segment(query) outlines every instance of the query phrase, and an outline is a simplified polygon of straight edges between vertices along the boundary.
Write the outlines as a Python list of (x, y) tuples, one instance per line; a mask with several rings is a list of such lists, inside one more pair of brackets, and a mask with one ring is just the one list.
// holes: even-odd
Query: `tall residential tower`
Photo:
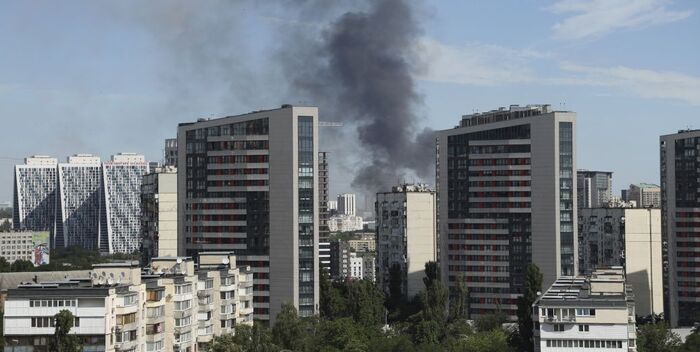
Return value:
[(612, 172), (604, 171), (577, 170), (577, 196), (578, 208), (599, 208), (607, 206), (612, 197)]
[(242, 115), (211, 119), (201, 119), (193, 123), (181, 123), (178, 128), (178, 208), (179, 248), (180, 254), (194, 257), (199, 252), (215, 250), (234, 251), (239, 264), (252, 266), (256, 286), (254, 304), (255, 318), (261, 320), (273, 320), (284, 302), (292, 302), (298, 309), (300, 316), (311, 316), (317, 313), (319, 298), (318, 228), (319, 224), (318, 179), (318, 108), (284, 105), (278, 109), (258, 111)]
[(552, 111), (550, 105), (529, 105), (524, 107), (516, 106), (464, 116), (458, 127), (438, 132), (437, 172), (440, 256), (444, 281), (452, 288), (462, 279), (470, 290), (469, 310), (472, 316), (490, 313), (500, 309), (514, 319), (516, 311), (516, 300), (523, 293), (527, 266), (533, 262), (538, 265), (544, 276), (543, 286), (548, 287), (561, 275), (575, 275), (577, 271), (575, 147), (575, 112)]
[(36, 155), (25, 159), (25, 165), (15, 165), (14, 206), (13, 225), (16, 230), (50, 231), (52, 240), (55, 227), (57, 174), (57, 159), (41, 155)]

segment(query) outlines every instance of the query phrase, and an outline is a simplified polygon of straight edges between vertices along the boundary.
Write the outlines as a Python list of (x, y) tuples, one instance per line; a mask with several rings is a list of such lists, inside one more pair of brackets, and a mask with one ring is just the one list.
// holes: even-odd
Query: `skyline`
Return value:
[[(277, 41), (285, 30), (320, 36), (342, 13), (359, 9), (329, 6), (309, 12), (315, 2), (308, 1), (296, 11), (282, 11), (284, 2), (259, 8), (247, 2), (232, 4), (215, 1), (197, 7), (188, 3), (154, 2), (133, 11), (134, 3), (100, 5), (76, 2), (67, 4), (7, 2), (0, 4), (0, 41), (13, 50), (0, 57), (0, 116), (6, 116), (6, 143), (0, 159), (0, 201), (12, 200), (12, 167), (31, 154), (47, 154), (60, 159), (75, 153), (89, 152), (105, 158), (113, 151), (140, 152), (153, 162), (161, 159), (164, 139), (174, 137), (178, 123), (195, 121), (200, 117), (222, 117), (264, 108), (275, 108), (284, 103), (315, 105), (304, 96), (291, 94), (283, 80), (285, 72), (280, 72)], [(629, 3), (622, 1), (551, 1), (534, 5), (516, 2), (483, 5), (443, 2), (438, 5), (412, 2), (421, 31), (413, 45), (420, 63), (411, 72), (418, 96), (416, 130), (428, 126), (438, 130), (454, 127), (462, 115), (515, 104), (549, 103), (557, 110), (572, 110), (578, 114), (578, 168), (613, 172), (614, 195), (631, 183), (659, 181), (658, 136), (693, 127), (700, 110), (700, 70), (695, 59), (700, 49), (687, 45), (700, 30), (697, 5), (689, 1), (645, 1)], [(354, 190), (348, 187), (357, 161), (338, 149), (354, 149), (352, 144), (338, 146), (324, 143), (322, 136), (320, 149), (330, 151), (331, 195)], [(204, 39), (201, 32), (233, 27)], [(325, 115), (321, 108), (320, 119), (327, 121), (344, 120)], [(352, 134), (353, 126), (345, 121), (344, 133)], [(315, 21), (298, 21), (310, 12)], [(220, 71), (223, 66), (237, 72)], [(37, 139), (28, 144), (27, 135)], [(340, 132), (332, 130), (326, 139)], [(434, 178), (422, 180), (434, 185)]]

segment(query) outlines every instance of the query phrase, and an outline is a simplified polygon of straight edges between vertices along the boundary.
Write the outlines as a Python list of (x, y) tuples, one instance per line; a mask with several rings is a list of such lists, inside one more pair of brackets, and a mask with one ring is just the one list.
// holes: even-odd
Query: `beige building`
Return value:
[(177, 168), (170, 166), (157, 168), (150, 173), (143, 176), (143, 181), (141, 187), (141, 195), (142, 211), (141, 226), (143, 238), (142, 247), (142, 252), (147, 262), (151, 257), (177, 256), (178, 243), (177, 232)]
[(423, 281), (426, 262), (437, 260), (436, 209), (435, 192), (425, 185), (415, 185), (406, 184), (392, 188), (391, 192), (377, 193), (376, 210), (377, 232), (376, 245), (377, 254), (376, 261), (378, 273), (378, 278), (383, 284), (384, 290), (388, 292), (389, 276), (392, 266), (399, 265), (402, 271), (403, 281), (402, 290), (405, 296), (410, 299), (420, 292), (424, 285)]
[(645, 183), (641, 183), (639, 184), (631, 184), (626, 192), (626, 200), (635, 203), (637, 207), (644, 208), (650, 207), (657, 208), (661, 208), (661, 189), (658, 185)]
[(200, 257), (201, 266), (197, 267), (192, 259), (187, 257), (154, 257), (150, 268), (142, 271), (137, 262), (122, 262), (95, 265), (87, 278), (66, 278), (59, 282), (27, 284), (9, 290), (5, 303), (5, 318), (4, 333), (6, 346), (14, 346), (25, 351), (43, 351), (54, 331), (53, 316), (63, 309), (69, 309), (76, 318), (73, 330), (81, 340), (87, 351), (146, 351), (151, 352), (180, 351), (197, 352), (216, 335), (233, 332), (236, 324), (252, 324), (252, 273), (249, 267), (236, 267), (235, 257), (230, 253), (207, 253)]
[(556, 280), (547, 291), (534, 302), (533, 311), (535, 352), (546, 352), (583, 350), (636, 352), (635, 298), (630, 285), (626, 283), (622, 267), (600, 269), (587, 277), (577, 277), (563, 276)]
[(632, 285), (635, 294), (636, 308), (637, 314), (641, 316), (649, 315), (653, 311), (657, 314), (664, 313), (663, 298), (663, 277), (661, 227), (661, 216), (660, 209), (620, 208), (601, 208), (595, 209), (585, 208), (579, 210), (579, 266), (581, 274), (587, 275), (601, 267), (622, 266), (625, 271), (627, 283)]
[[(9, 232), (0, 232), (0, 257), (4, 257), (9, 263), (19, 260), (24, 260), (32, 262), (35, 266), (49, 263), (49, 231), (43, 232), (45, 239), (37, 248), (34, 240), (35, 232), (27, 231), (11, 231)], [(39, 251), (36, 254), (35, 249)], [(37, 235), (43, 234), (38, 232)]]

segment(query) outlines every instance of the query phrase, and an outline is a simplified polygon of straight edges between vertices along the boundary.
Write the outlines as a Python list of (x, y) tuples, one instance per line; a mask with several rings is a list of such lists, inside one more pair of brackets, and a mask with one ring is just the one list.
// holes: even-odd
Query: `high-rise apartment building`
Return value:
[(700, 236), (700, 130), (684, 130), (674, 134), (660, 136), (661, 209), (662, 215), (662, 237), (667, 246), (664, 256), (664, 262), (668, 265), (665, 275), (664, 291), (666, 315), (670, 320), (672, 326), (691, 326), (700, 320), (700, 280), (698, 242), (696, 242)]
[(328, 205), (329, 183), (328, 152), (318, 152), (318, 167), (319, 221), (319, 243), (318, 245), (319, 251), (318, 255), (320, 268), (325, 269), (329, 275), (331, 270), (330, 253), (330, 231), (328, 222), (330, 217)]
[(49, 231), (53, 239), (55, 224), (57, 188), (57, 159), (41, 155), (25, 158), (25, 165), (15, 165), (13, 227), (17, 230), (42, 231)]
[(426, 262), (437, 260), (436, 209), (435, 192), (426, 185), (403, 184), (392, 188), (391, 192), (376, 193), (376, 243), (378, 274), (385, 292), (389, 292), (389, 284), (394, 280), (391, 276), (393, 266), (399, 266), (401, 273), (401, 289), (404, 297), (411, 299), (425, 287), (423, 280)]
[(177, 167), (178, 150), (177, 147), (177, 138), (171, 138), (165, 140), (164, 151), (164, 166), (173, 166)]
[(575, 275), (577, 271), (575, 147), (575, 112), (552, 111), (550, 105), (529, 105), (524, 107), (516, 106), (464, 116), (458, 127), (438, 132), (437, 180), (440, 248), (439, 252), (443, 278), (452, 289), (459, 280), (465, 282), (470, 292), (469, 310), (472, 316), (490, 313), (499, 309), (515, 319), (516, 301), (523, 291), (527, 266), (531, 263), (538, 265), (544, 276), (543, 286), (550, 286), (559, 275)]
[(645, 208), (651, 207), (654, 208), (660, 208), (661, 204), (661, 189), (658, 185), (646, 183), (640, 183), (638, 184), (631, 184), (625, 193), (626, 197), (626, 201), (635, 203), (636, 207)]
[(171, 166), (167, 166), (162, 168), (158, 168), (143, 176), (143, 181), (141, 187), (141, 200), (142, 216), (141, 221), (142, 241), (142, 251), (146, 264), (154, 257), (177, 256), (178, 243), (177, 232), (177, 169)]
[(144, 156), (132, 153), (120, 153), (112, 156), (111, 160), (102, 164), (104, 191), (104, 202), (106, 226), (101, 228), (102, 234), (106, 241), (100, 240), (100, 250), (105, 253), (132, 253), (140, 249), (141, 241), (141, 188), (143, 177), (148, 171), (148, 165)]
[(597, 269), (606, 267), (619, 266), (624, 269), (627, 283), (632, 285), (637, 303), (637, 314), (641, 316), (648, 316), (652, 311), (656, 314), (663, 313), (663, 276), (661, 230), (661, 215), (659, 209), (621, 208), (581, 208), (578, 215), (579, 257), (579, 273), (589, 275)]
[(604, 171), (599, 171), (577, 170), (577, 196), (578, 208), (600, 208), (608, 205), (612, 197), (612, 172)]
[(106, 226), (106, 215), (102, 205), (104, 201), (103, 186), (103, 178), (100, 158), (89, 154), (78, 154), (68, 157), (67, 163), (58, 164), (58, 203), (55, 242), (57, 247), (79, 246), (90, 249), (99, 249), (107, 247), (107, 237), (100, 238), (100, 226)]
[(348, 215), (352, 216), (356, 215), (356, 199), (355, 194), (345, 193), (337, 195), (337, 202), (338, 202), (337, 206), (338, 214), (341, 215)]
[(202, 251), (218, 250), (235, 251), (239, 263), (253, 267), (256, 292), (254, 307), (256, 320), (273, 320), (284, 302), (293, 302), (302, 317), (317, 314), (319, 281), (318, 244), (319, 209), (318, 194), (318, 108), (284, 105), (278, 109), (258, 111), (242, 115), (211, 119), (201, 119), (193, 123), (181, 123), (178, 128), (178, 203), (179, 253), (190, 257)]

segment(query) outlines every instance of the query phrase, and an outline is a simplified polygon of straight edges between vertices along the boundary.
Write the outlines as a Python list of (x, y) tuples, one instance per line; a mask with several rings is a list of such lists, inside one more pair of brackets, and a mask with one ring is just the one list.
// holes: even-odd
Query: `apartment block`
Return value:
[(470, 315), (474, 316), (491, 313), (499, 309), (515, 319), (517, 298), (523, 293), (526, 268), (531, 263), (538, 265), (544, 276), (544, 285), (551, 285), (560, 275), (575, 275), (578, 271), (577, 248), (576, 203), (575, 112), (553, 111), (549, 105), (530, 105), (522, 107), (514, 105), (506, 108), (463, 116), (458, 127), (437, 132), (437, 188), (441, 271), (445, 282), (453, 289), (458, 280), (466, 283), (470, 292)]
[(577, 200), (578, 208), (598, 208), (606, 206), (612, 200), (612, 172), (602, 171), (577, 170)]
[(7, 262), (11, 263), (17, 260), (26, 260), (37, 266), (49, 263), (50, 251), (50, 233), (47, 231), (11, 231), (9, 232), (0, 232), (0, 257), (6, 258)]
[(75, 318), (71, 332), (78, 336), (86, 351), (147, 351), (151, 352), (170, 351), (199, 351), (216, 336), (226, 333), (235, 334), (235, 325), (252, 323), (252, 271), (247, 267), (236, 267), (235, 257), (230, 253), (209, 253), (198, 260), (204, 264), (198, 268), (190, 257), (169, 257), (153, 258), (151, 267), (142, 270), (136, 262), (121, 262), (95, 265), (87, 278), (67, 278), (63, 281), (21, 285), (14, 289), (9, 289), (4, 308), (5, 313), (4, 336), (6, 346), (25, 351), (45, 351), (54, 333), (53, 315), (64, 309), (71, 311)]
[(343, 215), (348, 215), (352, 216), (356, 215), (356, 199), (355, 194), (348, 193), (344, 193), (337, 196), (337, 210), (338, 214)]
[(624, 269), (627, 283), (633, 286), (636, 304), (636, 313), (641, 316), (646, 316), (652, 313), (659, 314), (664, 312), (663, 301), (663, 276), (661, 230), (661, 214), (659, 209), (622, 208), (600, 208), (596, 209), (584, 208), (579, 210), (578, 222), (579, 245), (579, 272), (584, 275), (589, 275), (599, 268), (619, 266)]
[(398, 264), (402, 273), (402, 293), (410, 300), (424, 288), (423, 278), (426, 262), (437, 260), (436, 207), (435, 191), (426, 185), (403, 184), (395, 187), (389, 192), (376, 193), (376, 246), (378, 266), (378, 275), (385, 291), (389, 290), (391, 267)]
[(164, 149), (164, 166), (172, 166), (177, 167), (178, 152), (177, 145), (177, 138), (171, 138), (165, 140)]
[(67, 163), (58, 164), (58, 203), (55, 242), (57, 247), (79, 246), (91, 249), (98, 249), (106, 247), (108, 242), (106, 238), (101, 239), (103, 243), (100, 243), (100, 226), (106, 226), (106, 214), (102, 205), (104, 201), (103, 186), (103, 178), (100, 158), (89, 154), (78, 154), (68, 157)]
[(319, 221), (319, 242), (318, 247), (319, 267), (324, 269), (330, 274), (331, 269), (330, 254), (330, 231), (328, 223), (330, 217), (328, 204), (329, 200), (329, 181), (328, 152), (318, 152), (318, 167)]
[(52, 239), (54, 234), (57, 196), (57, 159), (42, 155), (36, 155), (25, 159), (24, 165), (16, 165), (14, 172), (13, 219), (13, 228), (17, 230), (40, 231), (49, 231)]
[(143, 177), (148, 171), (148, 165), (144, 156), (133, 153), (120, 153), (112, 156), (111, 160), (103, 163), (102, 168), (103, 173), (105, 218), (106, 226), (101, 227), (102, 234), (100, 242), (100, 251), (107, 253), (132, 253), (140, 249), (141, 241), (141, 188)]
[(239, 262), (253, 267), (256, 290), (254, 302), (255, 318), (261, 320), (273, 320), (284, 302), (293, 302), (302, 317), (311, 316), (317, 313), (319, 268), (318, 249), (319, 238), (318, 139), (318, 108), (284, 105), (278, 109), (258, 111), (242, 115), (211, 119), (202, 119), (192, 123), (181, 123), (178, 128), (178, 218), (183, 220), (178, 223), (179, 242), (178, 250), (181, 255), (195, 256), (200, 252), (215, 250), (235, 251)]
[(625, 201), (634, 202), (637, 207), (644, 208), (652, 207), (653, 208), (660, 208), (661, 204), (661, 189), (658, 185), (646, 183), (641, 183), (637, 184), (631, 184), (625, 193), (626, 197)]
[(178, 243), (177, 232), (177, 168), (170, 166), (158, 168), (143, 176), (141, 188), (141, 201), (142, 215), (141, 220), (142, 246), (142, 252), (147, 263), (154, 257), (177, 256)]
[(631, 285), (626, 283), (623, 269), (619, 267), (599, 269), (587, 277), (577, 277), (563, 276), (556, 280), (546, 292), (533, 303), (533, 311), (535, 351), (540, 352), (587, 349), (598, 351), (636, 351), (635, 300)]
[(665, 273), (664, 292), (666, 317), (670, 318), (671, 326), (691, 326), (700, 320), (700, 280), (698, 242), (700, 235), (700, 130), (684, 130), (674, 134), (660, 136), (661, 211), (662, 217), (662, 238), (667, 247), (663, 257), (668, 266)]

